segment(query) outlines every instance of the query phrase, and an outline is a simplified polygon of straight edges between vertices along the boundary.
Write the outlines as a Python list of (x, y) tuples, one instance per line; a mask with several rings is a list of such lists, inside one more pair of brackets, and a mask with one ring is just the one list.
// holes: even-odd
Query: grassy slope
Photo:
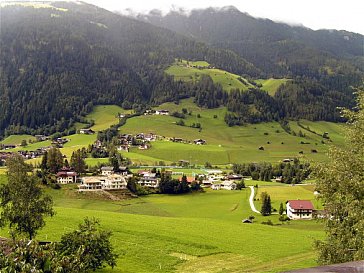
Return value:
[[(115, 105), (98, 105), (100, 106), (95, 106), (93, 110), (86, 118), (88, 120), (93, 120), (95, 123), (95, 125), (91, 127), (92, 130), (97, 131), (104, 130), (119, 122), (118, 116), (118, 113), (127, 113), (127, 111), (126, 111), (120, 107)], [(128, 113), (130, 112), (129, 110)]]
[(17, 145), (21, 144), (22, 140), (26, 140), (28, 144), (30, 140), (31, 141), (35, 141), (35, 137), (30, 135), (12, 135), (1, 141), (0, 142), (2, 144), (13, 144)]
[[(186, 99), (178, 105), (169, 102), (158, 107), (172, 111), (180, 111), (183, 107), (193, 112), (191, 116), (187, 116), (184, 121), (187, 126), (193, 123), (201, 123), (203, 129), (200, 133), (197, 129), (186, 126), (178, 126), (174, 123), (179, 119), (169, 116), (141, 116), (132, 118), (119, 130), (123, 133), (129, 133), (152, 132), (165, 137), (179, 137), (189, 140), (200, 138), (207, 140), (208, 145), (201, 146), (169, 142), (165, 140), (154, 142), (150, 150), (132, 150), (133, 154), (138, 154), (157, 159), (153, 161), (164, 160), (177, 161), (181, 159), (189, 160), (193, 163), (204, 164), (207, 160), (213, 164), (224, 164), (240, 162), (250, 162), (265, 161), (276, 162), (288, 157), (303, 157), (310, 160), (325, 160), (328, 146), (321, 143), (321, 137), (307, 132), (303, 129), (298, 127), (296, 122), (291, 122), (292, 130), (297, 131), (301, 129), (308, 137), (302, 138), (288, 134), (275, 122), (235, 127), (228, 127), (223, 120), (227, 108), (211, 109), (201, 109), (195, 105), (191, 99)], [(340, 136), (342, 132), (341, 125), (326, 122), (312, 123), (305, 121), (301, 123), (310, 124), (310, 127), (319, 126), (320, 130), (328, 131), (333, 137), (335, 144), (342, 146), (343, 142)], [(312, 154), (311, 149), (319, 150), (317, 154)], [(265, 147), (264, 151), (257, 150), (261, 146)], [(300, 144), (301, 140), (311, 144)], [(201, 114), (201, 118), (197, 118), (197, 114)], [(303, 155), (299, 155), (299, 151), (303, 151)], [(213, 118), (215, 114), (218, 118)]]
[(288, 79), (277, 79), (271, 78), (269, 79), (263, 79), (255, 80), (256, 84), (257, 83), (263, 84), (262, 85), (261, 89), (266, 91), (272, 96), (275, 94), (279, 87), (280, 86), (290, 80)]
[(208, 67), (209, 63), (200, 61), (196, 62), (191, 62), (189, 67), (186, 66), (186, 61), (181, 61), (183, 63), (177, 62), (168, 68), (165, 72), (170, 75), (174, 76), (176, 80), (191, 81), (198, 81), (202, 75), (209, 75), (215, 83), (221, 84), (224, 90), (229, 91), (233, 89), (247, 90), (248, 88), (253, 86), (245, 80), (246, 85), (237, 79), (239, 78), (243, 78), (238, 75), (230, 73), (226, 71), (214, 68), (206, 68), (200, 69), (196, 66), (204, 67)]
[[(252, 214), (247, 201), (250, 193), (249, 189), (238, 191), (215, 191), (209, 190), (205, 193), (176, 196), (156, 195), (121, 201), (106, 201), (94, 199), (75, 193), (72, 187), (65, 187), (61, 190), (47, 190), (54, 198), (57, 212), (56, 216), (48, 220), (45, 228), (40, 232), (39, 239), (58, 240), (62, 233), (74, 229), (85, 216), (100, 218), (103, 227), (113, 231), (112, 241), (117, 252), (124, 254), (119, 257), (118, 268), (101, 270), (100, 272), (241, 272), (248, 270), (252, 272), (277, 272), (282, 270), (314, 265), (314, 256), (312, 248), (313, 239), (323, 238), (322, 226), (314, 222), (301, 221), (283, 225), (272, 226), (260, 225), (261, 221), (271, 219), (274, 223), (278, 223), (277, 215), (266, 217), (256, 215), (255, 223), (251, 225), (240, 223), (242, 219)], [(290, 190), (303, 190), (300, 196), (304, 197), (308, 194), (305, 189), (297, 187), (277, 186), (272, 188), (283, 188), (288, 196)]]

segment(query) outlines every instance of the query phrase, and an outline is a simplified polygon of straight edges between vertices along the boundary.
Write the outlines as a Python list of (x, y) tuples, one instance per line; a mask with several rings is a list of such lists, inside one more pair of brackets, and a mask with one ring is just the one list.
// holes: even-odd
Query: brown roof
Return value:
[(59, 177), (72, 177), (77, 176), (77, 173), (75, 172), (68, 172), (62, 171), (64, 172), (58, 172), (56, 176)]
[(288, 199), (287, 204), (288, 202), (291, 208), (296, 210), (300, 209), (313, 210), (314, 208), (312, 202), (308, 200), (289, 200)]

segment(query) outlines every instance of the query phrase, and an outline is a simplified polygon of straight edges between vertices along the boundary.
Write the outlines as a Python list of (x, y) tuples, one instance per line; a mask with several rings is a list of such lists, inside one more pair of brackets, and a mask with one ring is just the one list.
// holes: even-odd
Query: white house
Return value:
[(221, 185), (223, 189), (228, 190), (235, 190), (237, 185), (236, 184), (236, 183), (232, 181), (226, 180), (227, 181), (223, 181)]
[(127, 181), (123, 175), (116, 174), (112, 174), (105, 177), (106, 176), (94, 176), (84, 177), (81, 179), (81, 183), (79, 186), (79, 191), (101, 190), (115, 190), (126, 189), (127, 185)]
[(79, 191), (84, 191), (97, 190), (101, 190), (102, 188), (102, 181), (100, 180), (104, 178), (93, 176), (91, 177), (84, 177), (81, 179), (81, 183), (79, 186)]
[(105, 167), (101, 167), (101, 173), (103, 176), (107, 176), (112, 174), (114, 173), (113, 168), (114, 167), (103, 166)]
[(221, 184), (219, 183), (214, 183), (211, 185), (211, 189), (216, 190), (220, 190), (221, 188)]
[(101, 181), (102, 189), (106, 190), (117, 189), (126, 189), (127, 185), (126, 179), (121, 175), (116, 174), (112, 174), (103, 179), (102, 177)]
[(307, 200), (290, 200), (286, 202), (287, 214), (288, 217), (293, 220), (301, 219), (305, 219), (308, 220), (312, 219), (312, 215), (314, 208), (312, 202)]
[(76, 183), (77, 179), (77, 173), (73, 171), (61, 171), (56, 174), (57, 178), (57, 183), (64, 184)]
[(156, 110), (155, 114), (158, 115), (169, 115), (169, 111), (167, 110)]
[(153, 177), (143, 176), (145, 177), (141, 177), (137, 182), (139, 185), (151, 188), (157, 188), (159, 185), (159, 180), (157, 178)]
[(91, 129), (81, 129), (79, 130), (80, 134), (93, 134), (96, 132)]

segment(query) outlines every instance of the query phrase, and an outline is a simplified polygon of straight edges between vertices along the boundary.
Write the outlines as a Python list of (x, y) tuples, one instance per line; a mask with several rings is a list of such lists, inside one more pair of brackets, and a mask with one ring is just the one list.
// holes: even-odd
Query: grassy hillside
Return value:
[(95, 125), (91, 127), (92, 130), (97, 131), (104, 130), (118, 123), (119, 122), (118, 113), (130, 113), (130, 111), (126, 111), (122, 108), (116, 105), (98, 105), (100, 106), (95, 106), (93, 110), (86, 118), (88, 120), (93, 120), (95, 124)]
[(255, 80), (256, 83), (260, 83), (262, 85), (261, 89), (266, 91), (272, 96), (274, 95), (280, 86), (290, 80), (288, 79), (277, 79), (271, 78), (269, 79), (263, 79)]
[(250, 87), (254, 87), (247, 80), (239, 76), (220, 69), (212, 68), (207, 62), (203, 61), (190, 62), (190, 61), (183, 60), (181, 61), (177, 61), (165, 71), (168, 74), (174, 76), (176, 80), (190, 81), (194, 82), (199, 80), (202, 75), (206, 75), (210, 76), (215, 83), (221, 84), (224, 90), (229, 91), (232, 89), (246, 90)]
[[(204, 193), (175, 196), (167, 195), (153, 195), (130, 200), (116, 201), (109, 201), (91, 197), (85, 194), (79, 194), (74, 191), (75, 186), (65, 186), (60, 190), (46, 189), (54, 198), (57, 214), (52, 218), (47, 220), (47, 225), (39, 234), (38, 239), (58, 240), (63, 233), (75, 229), (84, 217), (96, 217), (100, 219), (103, 228), (113, 231), (112, 242), (116, 251), (120, 255), (118, 259), (118, 266), (112, 270), (108, 268), (97, 272), (121, 272), (205, 272), (209, 273), (218, 272), (278, 272), (289, 269), (311, 266), (315, 265), (315, 255), (312, 248), (313, 240), (323, 237), (322, 225), (313, 221), (296, 221), (281, 225), (278, 220), (278, 215), (263, 217), (257, 214), (253, 224), (243, 224), (241, 220), (253, 214), (248, 204), (249, 188), (241, 191), (216, 191), (208, 190)], [(308, 195), (305, 188), (282, 186), (288, 195), (290, 190), (302, 191), (301, 197)], [(261, 221), (271, 220), (277, 225), (273, 226), (262, 225)], [(2, 230), (2, 235), (6, 235), (6, 231)]]
[[(344, 145), (343, 132), (343, 125), (328, 122), (290, 121), (291, 134), (286, 133), (277, 122), (254, 124), (243, 126), (228, 127), (224, 121), (224, 117), (227, 111), (224, 107), (216, 109), (203, 109), (194, 104), (192, 99), (181, 100), (179, 105), (172, 103), (165, 103), (155, 109), (166, 109), (172, 112), (177, 111), (181, 112), (184, 107), (192, 114), (187, 116), (184, 120), (186, 126), (179, 126), (175, 123), (180, 119), (170, 116), (139, 116), (128, 119), (126, 124), (120, 128), (120, 133), (147, 133), (151, 132), (166, 138), (152, 143), (152, 148), (148, 150), (140, 150), (133, 147), (129, 153), (123, 153), (123, 156), (130, 158), (133, 163), (154, 165), (162, 161), (169, 163), (181, 160), (187, 160), (194, 164), (203, 164), (207, 162), (220, 165), (243, 162), (258, 162), (263, 161), (278, 162), (285, 158), (298, 157), (309, 160), (320, 161), (326, 160), (326, 154), (329, 143), (340, 146)], [(109, 105), (107, 106), (98, 106), (86, 119), (95, 121), (94, 130), (100, 130), (105, 129), (118, 122), (117, 114), (126, 112), (118, 106)], [(73, 151), (91, 145), (96, 139), (96, 134), (92, 135), (75, 134), (66, 137), (70, 140), (61, 150), (69, 159)], [(207, 145), (200, 146), (191, 144), (175, 143), (167, 139), (171, 137), (182, 138), (189, 141), (199, 138), (206, 139)], [(13, 150), (32, 150), (50, 145), (50, 141), (31, 143), (25, 147), (18, 147)], [(88, 159), (87, 163), (94, 166), (98, 162), (106, 162), (102, 159)], [(194, 123), (201, 123), (202, 130), (189, 127)], [(23, 136), (10, 136), (6, 141), (13, 139), (23, 139)], [(322, 136), (326, 131), (331, 140), (323, 139)], [(40, 161), (36, 159), (30, 162), (36, 163)], [(319, 153), (311, 153), (315, 149)], [(263, 151), (258, 147), (264, 147)]]
[[(179, 119), (169, 116), (141, 116), (128, 119), (127, 123), (119, 129), (123, 133), (145, 133), (152, 132), (158, 135), (168, 137), (177, 137), (192, 141), (198, 138), (207, 140), (207, 145), (200, 146), (189, 144), (175, 143), (165, 140), (158, 141), (152, 143), (152, 148), (148, 150), (132, 150), (133, 153), (158, 159), (169, 161), (188, 160), (192, 163), (203, 164), (208, 161), (213, 164), (226, 164), (240, 162), (253, 162), (264, 161), (277, 162), (285, 158), (298, 157), (310, 160), (322, 161), (326, 159), (327, 144), (321, 143), (322, 134), (313, 134), (297, 125), (297, 121), (290, 123), (292, 131), (295, 131), (296, 135), (286, 133), (277, 122), (273, 122), (242, 126), (228, 127), (224, 121), (224, 117), (227, 108), (209, 109), (202, 109), (196, 106), (191, 99), (181, 101), (179, 105), (172, 103), (164, 104), (157, 108), (181, 112), (182, 108), (192, 111), (192, 115), (186, 115), (185, 126), (179, 126), (175, 124)], [(313, 123), (301, 120), (301, 124), (306, 124), (320, 132), (328, 132), (334, 141), (334, 145), (343, 145), (343, 139), (341, 135), (343, 131), (341, 125), (326, 122)], [(188, 126), (194, 123), (201, 123), (202, 131)], [(305, 137), (298, 137), (299, 130), (303, 131)], [(264, 151), (258, 150), (260, 146), (264, 147)], [(319, 153), (312, 153), (311, 150), (317, 150)], [(199, 113), (200, 118), (196, 117)]]
[(8, 137), (1, 141), (0, 142), (2, 144), (11, 144), (20, 145), (22, 141), (22, 140), (26, 140), (28, 144), (31, 141), (35, 141), (35, 137), (30, 135), (12, 135)]

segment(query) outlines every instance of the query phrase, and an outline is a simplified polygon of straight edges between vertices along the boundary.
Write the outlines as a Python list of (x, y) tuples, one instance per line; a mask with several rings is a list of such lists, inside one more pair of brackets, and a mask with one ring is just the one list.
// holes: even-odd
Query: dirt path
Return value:
[(255, 193), (254, 186), (249, 186), (250, 190), (251, 188), (251, 193), (249, 199), (250, 206), (252, 211), (256, 213), (260, 213), (259, 214), (261, 213), (255, 208), (254, 201), (254, 197)]

